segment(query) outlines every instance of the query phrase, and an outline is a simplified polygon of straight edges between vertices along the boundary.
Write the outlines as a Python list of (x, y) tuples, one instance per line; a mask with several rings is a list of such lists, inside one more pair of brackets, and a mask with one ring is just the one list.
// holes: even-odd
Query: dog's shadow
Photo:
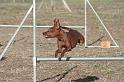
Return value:
[[(45, 82), (45, 81), (53, 79), (59, 77), (58, 80), (54, 81), (57, 82), (61, 82), (62, 79), (66, 77), (65, 76), (75, 68), (78, 66), (75, 66), (71, 68), (65, 72), (60, 74), (54, 75), (56, 76), (46, 78), (40, 81), (36, 81), (39, 82)], [(100, 79), (98, 77), (94, 76), (85, 76), (87, 77), (77, 79), (75, 80), (71, 80), (71, 82), (95, 82), (93, 81)]]
[(76, 80), (71, 80), (71, 82), (94, 82), (95, 80), (99, 80), (99, 78), (95, 76), (88, 76), (84, 78), (80, 78)]
[(59, 82), (71, 71), (78, 66), (75, 66), (71, 68), (65, 72), (60, 74), (55, 75), (55, 76), (44, 79), (40, 81), (36, 81), (39, 82), (44, 82), (48, 80), (53, 79), (58, 77), (60, 78), (56, 81), (54, 82)]

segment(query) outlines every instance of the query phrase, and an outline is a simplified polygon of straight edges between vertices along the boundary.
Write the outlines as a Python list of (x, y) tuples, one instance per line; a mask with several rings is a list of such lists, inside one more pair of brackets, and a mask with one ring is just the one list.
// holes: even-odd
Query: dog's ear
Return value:
[(61, 28), (60, 23), (58, 18), (56, 22), (56, 27), (57, 29)]
[(56, 27), (57, 25), (57, 20), (55, 18), (53, 22), (53, 27)]

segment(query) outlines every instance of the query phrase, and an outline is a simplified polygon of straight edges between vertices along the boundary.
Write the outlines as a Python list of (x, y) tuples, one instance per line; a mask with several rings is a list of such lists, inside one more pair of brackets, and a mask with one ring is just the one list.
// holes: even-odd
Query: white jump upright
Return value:
[[(33, 82), (34, 82), (38, 81), (36, 79), (36, 74), (37, 76), (36, 72), (37, 68), (36, 69), (37, 65), (37, 61), (124, 61), (124, 57), (92, 57), (86, 58), (88, 57), (80, 58), (73, 58), (69, 57), (65, 58), (46, 58), (38, 57), (34, 54), (36, 54), (34, 50), (33, 63), (33, 73), (34, 71), (33, 75), (34, 73), (33, 78)], [(91, 8), (94, 12), (97, 17), (107, 32), (112, 40), (115, 44), (115, 46), (110, 46), (113, 47), (118, 47), (117, 43), (116, 43), (111, 35), (104, 24), (101, 20), (100, 18), (94, 9), (89, 1), (90, 0), (85, 0), (85, 27), (84, 25), (85, 33), (85, 47), (101, 47), (99, 46), (88, 46), (87, 43), (87, 2), (89, 4)], [(33, 37), (34, 41), (34, 47), (33, 45), (35, 51), (36, 49), (36, 48), (35, 45), (36, 47), (35, 43), (36, 41), (35, 42), (36, 37), (35, 39), (36, 36), (34, 35), (34, 39)], [(35, 20), (34, 23), (34, 32), (33, 30), (34, 33), (33, 34), (36, 34), (35, 31), (35, 26), (36, 28), (35, 24)], [(34, 12), (32, 13), (35, 13), (35, 9)], [(35, 0), (34, 1), (35, 3)]]
[(33, 6), (32, 4), (31, 6), (27, 13), (20, 24), (15, 32), (10, 40), (7, 45), (4, 49), (0, 56), (0, 61), (2, 59), (5, 54), (5, 53), (11, 44), (14, 39), (21, 28), (26, 19), (32, 10)]
[(85, 36), (85, 40), (84, 44), (86, 48), (87, 46), (87, 1), (85, 0), (85, 22), (84, 20), (85, 24), (85, 33), (84, 38)]
[(35, 9), (36, 5), (36, 0), (33, 0), (33, 82), (36, 82), (36, 7)]
[(95, 14), (98, 19), (105, 30), (108, 34), (110, 38), (111, 38), (115, 45), (116, 46), (109, 46), (112, 47), (120, 47), (118, 45), (112, 36), (103, 22), (100, 17), (95, 10), (91, 4), (89, 0), (85, 0), (85, 47), (102, 47), (100, 46), (88, 46), (87, 43), (87, 27), (88, 29), (87, 24), (87, 2), (88, 4)]
[[(89, 0), (85, 1), (88, 3), (90, 7), (93, 11), (100, 22), (105, 30), (108, 34), (110, 38), (111, 38), (115, 45), (116, 46), (110, 46), (113, 47), (120, 47), (118, 45), (110, 33), (105, 25), (102, 21), (101, 19), (91, 4)], [(89, 47), (102, 47), (100, 46), (86, 46)], [(86, 3), (85, 2), (85, 4), (86, 4)]]

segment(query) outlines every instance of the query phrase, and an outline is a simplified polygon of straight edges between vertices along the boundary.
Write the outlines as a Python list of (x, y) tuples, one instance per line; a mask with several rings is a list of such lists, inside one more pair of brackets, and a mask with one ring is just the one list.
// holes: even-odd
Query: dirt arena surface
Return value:
[[(71, 61), (66, 62), (60, 61), (52, 61), (54, 62), (46, 61), (42, 61), (37, 63), (37, 82), (124, 82), (124, 61), (75, 61), (71, 62)], [(102, 48), (85, 48), (83, 44), (83, 46), (77, 45), (72, 51), (65, 54), (65, 57), (124, 57), (124, 18), (124, 5), (124, 1), (122, 0), (95, 0), (91, 2), (97, 12), (100, 16), (101, 18), (119, 46), (119, 48), (110, 48), (106, 49)], [(33, 45), (32, 32), (33, 34), (32, 28), (21, 28), (15, 39), (5, 54), (5, 56), (1, 62), (0, 60), (0, 82), (33, 82), (33, 63), (32, 59), (33, 53)], [(51, 25), (54, 18), (59, 18), (63, 26), (66, 25), (84, 25), (84, 2), (81, 1), (83, 0), (67, 0), (67, 1), (69, 5), (72, 10), (72, 13), (68, 12), (63, 6), (61, 2), (61, 0), (55, 0), (54, 10), (53, 11), (51, 10), (50, 1), (46, 1), (44, 0), (44, 3), (40, 9), (38, 9), (39, 7), (39, 3), (37, 3), (37, 20), (36, 18), (37, 25)], [(32, 3), (22, 3), (24, 4), (18, 3), (15, 4), (9, 3), (0, 4), (0, 24), (20, 24), (25, 14), (30, 7)], [(88, 18), (87, 23), (88, 21), (88, 44), (97, 45), (99, 45), (100, 41), (98, 41), (93, 44), (92, 43), (101, 37), (103, 37), (102, 40), (110, 40), (112, 45), (114, 45), (114, 44), (108, 36), (106, 32), (103, 28), (99, 21), (97, 19), (89, 6), (87, 6), (88, 8), (87, 12)], [(36, 55), (42, 57), (54, 57), (54, 52), (57, 48), (56, 41), (56, 39), (47, 39), (43, 37), (42, 32), (46, 31), (49, 28), (37, 28), (36, 31)], [(0, 51), (1, 53), (16, 30), (16, 28), (0, 28)], [(31, 13), (25, 22), (24, 25), (32, 25), (32, 20)], [(78, 31), (84, 34), (84, 29), (80, 28), (79, 27)]]

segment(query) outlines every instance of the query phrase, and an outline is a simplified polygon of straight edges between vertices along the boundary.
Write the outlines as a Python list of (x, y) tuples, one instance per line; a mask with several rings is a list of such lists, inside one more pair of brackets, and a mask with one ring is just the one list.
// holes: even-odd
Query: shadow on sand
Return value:
[(58, 77), (60, 78), (56, 81), (54, 82), (59, 82), (70, 72), (75, 68), (78, 66), (75, 66), (71, 68), (65, 72), (61, 74), (58, 74), (52, 77), (47, 78), (40, 81), (36, 81), (39, 82), (44, 82), (48, 80), (53, 79)]
[[(54, 75), (56, 76), (46, 78), (40, 81), (36, 81), (39, 82), (45, 82), (45, 81), (53, 79), (59, 77), (59, 79), (54, 82), (61, 82), (62, 79), (66, 77), (65, 76), (75, 68), (78, 66), (75, 66), (71, 68), (65, 72), (60, 74)], [(95, 80), (99, 80), (99, 78), (95, 76), (85, 76), (87, 77), (77, 79), (75, 80), (71, 80), (71, 82), (94, 82)]]
[(71, 82), (94, 82), (95, 80), (99, 80), (99, 78), (95, 76), (88, 76), (84, 78), (80, 78), (76, 80), (72, 80)]

